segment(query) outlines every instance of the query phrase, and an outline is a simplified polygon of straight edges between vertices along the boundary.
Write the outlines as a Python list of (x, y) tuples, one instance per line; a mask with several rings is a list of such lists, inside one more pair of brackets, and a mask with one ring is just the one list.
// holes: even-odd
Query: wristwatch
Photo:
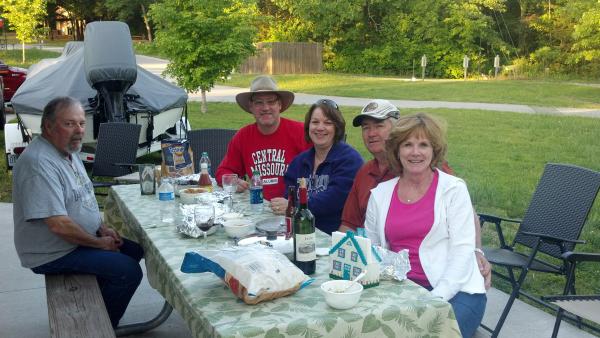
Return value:
[(475, 248), (474, 251), (481, 254), (481, 255), (485, 257), (485, 254), (483, 250), (479, 248)]

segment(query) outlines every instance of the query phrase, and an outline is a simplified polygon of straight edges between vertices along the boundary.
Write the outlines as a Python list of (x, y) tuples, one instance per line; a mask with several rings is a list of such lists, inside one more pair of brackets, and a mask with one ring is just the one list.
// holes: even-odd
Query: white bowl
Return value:
[(223, 214), (222, 218), (226, 221), (238, 219), (241, 219), (245, 216), (241, 213), (235, 212), (231, 212)]
[(232, 219), (224, 222), (223, 226), (227, 235), (232, 238), (240, 238), (245, 236), (249, 234), (252, 230), (252, 225), (249, 220), (241, 219)]
[(179, 193), (181, 203), (186, 204), (192, 204), (196, 203), (196, 197), (209, 192), (205, 189), (195, 187), (197, 188), (189, 188), (180, 190)]
[[(321, 285), (321, 289), (325, 297), (326, 303), (333, 308), (343, 310), (352, 308), (358, 303), (364, 287), (359, 283), (346, 280), (332, 280), (326, 282)], [(342, 291), (350, 284), (353, 284), (346, 291)]]

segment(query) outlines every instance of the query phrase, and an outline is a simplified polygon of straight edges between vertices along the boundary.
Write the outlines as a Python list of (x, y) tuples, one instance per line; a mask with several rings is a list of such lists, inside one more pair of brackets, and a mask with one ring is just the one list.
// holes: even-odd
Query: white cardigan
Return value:
[[(471, 294), (478, 293), (485, 293), (484, 280), (479, 271), (474, 251), (475, 247), (475, 230), (473, 209), (468, 191), (465, 182), (461, 179), (447, 174), (438, 170), (439, 176), (435, 197), (434, 212), (434, 222), (431, 229), (424, 239), (419, 249), (419, 256), (422, 267), (433, 289), (432, 294), (440, 297), (447, 301), (454, 297), (459, 291)], [(365, 228), (367, 235), (372, 241), (374, 245), (379, 245), (389, 249), (389, 245), (385, 236), (385, 226), (390, 204), (398, 178), (381, 183), (371, 191), (366, 213)]]

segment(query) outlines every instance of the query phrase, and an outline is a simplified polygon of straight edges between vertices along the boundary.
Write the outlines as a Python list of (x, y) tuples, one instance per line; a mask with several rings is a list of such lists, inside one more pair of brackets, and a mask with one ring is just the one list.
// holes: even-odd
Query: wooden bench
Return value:
[(96, 279), (95, 275), (69, 274), (45, 275), (49, 321), (51, 337), (69, 338), (90, 337), (116, 337), (110, 321)]

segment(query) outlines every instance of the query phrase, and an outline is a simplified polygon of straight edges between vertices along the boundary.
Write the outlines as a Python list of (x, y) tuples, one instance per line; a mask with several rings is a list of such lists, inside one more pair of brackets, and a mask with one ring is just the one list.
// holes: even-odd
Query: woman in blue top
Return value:
[[(313, 144), (313, 147), (297, 155), (290, 164), (284, 177), (286, 186), (297, 186), (298, 178), (307, 178), (308, 187), (308, 206), (315, 218), (315, 226), (328, 234), (338, 229), (341, 222), (341, 216), (345, 201), (352, 186), (355, 175), (364, 162), (361, 155), (354, 149), (343, 141), (345, 133), (345, 121), (336, 103), (332, 100), (322, 99), (312, 105), (306, 115), (304, 125), (305, 139)], [(287, 206), (287, 198), (275, 198), (270, 201), (274, 214), (284, 214)]]

